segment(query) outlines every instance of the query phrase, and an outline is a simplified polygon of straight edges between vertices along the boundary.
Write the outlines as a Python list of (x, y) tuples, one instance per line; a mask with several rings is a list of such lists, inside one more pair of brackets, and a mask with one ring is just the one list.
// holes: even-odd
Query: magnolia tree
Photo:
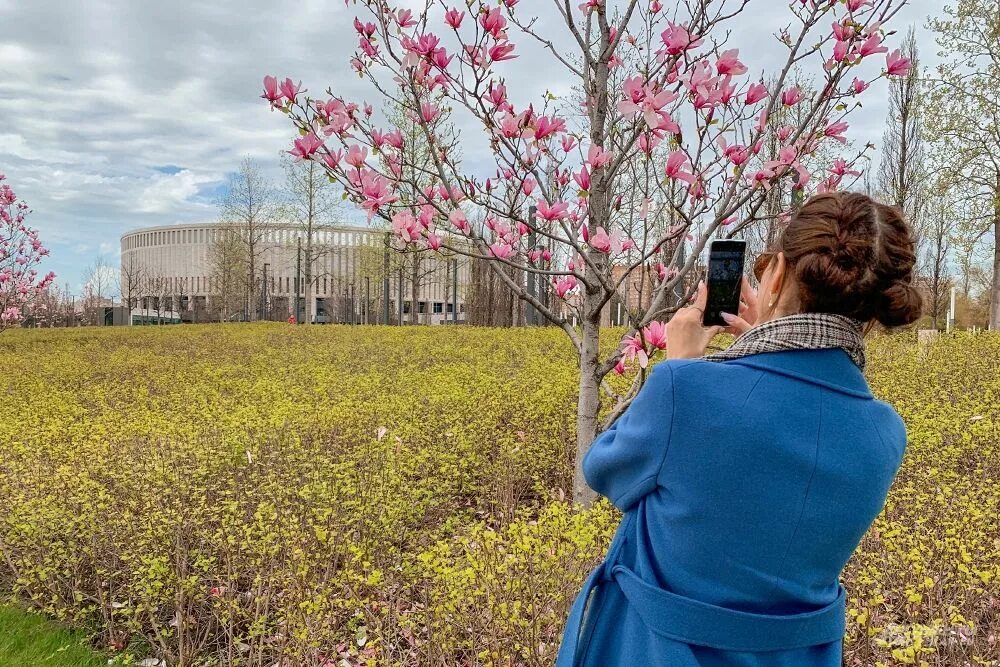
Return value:
[[(858, 98), (876, 78), (907, 74), (909, 61), (884, 45), (887, 24), (906, 0), (797, 0), (788, 7), (788, 26), (775, 36), (784, 52), (772, 71), (753, 74), (728, 41), (731, 29), (739, 29), (751, 0), (622, 1), (590, 0), (581, 4), (553, 0), (548, 10), (559, 22), (542, 30), (536, 2), (468, 0), (452, 7), (440, 0), (430, 0), (417, 12), (380, 0), (353, 0), (360, 14), (353, 23), (360, 42), (350, 65), (370, 85), (379, 104), (404, 110), (433, 149), (430, 164), (408, 165), (402, 132), (385, 124), (371, 103), (346, 99), (332, 90), (314, 97), (291, 79), (264, 78), (264, 98), (292, 121), (300, 133), (289, 153), (300, 159), (318, 161), (369, 217), (389, 221), (398, 247), (456, 252), (486, 259), (501, 281), (569, 337), (578, 352), (580, 370), (574, 498), (590, 499), (578, 462), (599, 430), (602, 400), (613, 403), (606, 424), (624, 409), (641, 386), (650, 357), (666, 346), (663, 323), (689, 294), (699, 255), (713, 237), (730, 237), (773, 214), (765, 204), (779, 188), (792, 193), (786, 207), (808, 192), (834, 189), (860, 172), (854, 166), (864, 152), (833, 159), (821, 173), (809, 172), (823, 146), (846, 147), (847, 116), (859, 105)], [(529, 83), (505, 79), (505, 63), (520, 56), (515, 37), (533, 43), (572, 83), (575, 93), (559, 99), (547, 91), (536, 103), (518, 107), (512, 94)], [(483, 146), (496, 164), (483, 174), (466, 171), (440, 128), (444, 112), (483, 128)], [(602, 358), (598, 343), (603, 311), (612, 300), (625, 303), (631, 332), (612, 356)], [(633, 304), (624, 292), (636, 274), (651, 282), (649, 297)], [(636, 370), (628, 391), (615, 393), (605, 378)], [(550, 281), (556, 302), (538, 297), (535, 281)], [(818, 82), (813, 93), (792, 83), (801, 74)], [(420, 193), (416, 202), (399, 200), (401, 187)]]
[(6, 177), (0, 173), (0, 331), (16, 325), (23, 319), (25, 307), (37, 296), (46, 290), (55, 278), (55, 274), (51, 272), (40, 278), (36, 268), (42, 258), (48, 254), (48, 250), (43, 247), (36, 231), (23, 223), (30, 210), (27, 204), (19, 200), (14, 192), (4, 181)]

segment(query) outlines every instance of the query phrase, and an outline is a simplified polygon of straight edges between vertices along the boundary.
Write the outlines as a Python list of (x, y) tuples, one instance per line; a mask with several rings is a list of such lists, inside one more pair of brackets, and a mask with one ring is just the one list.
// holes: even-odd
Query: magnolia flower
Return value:
[(887, 74), (890, 76), (904, 76), (908, 75), (912, 67), (911, 60), (901, 55), (901, 50), (897, 49), (887, 55)]
[(613, 154), (609, 151), (605, 151), (602, 147), (592, 143), (588, 151), (587, 161), (590, 165), (592, 169), (599, 169), (610, 164), (613, 158)]
[(569, 292), (570, 292), (576, 288), (578, 283), (576, 277), (572, 275), (559, 277), (559, 279), (554, 281), (556, 295), (560, 298), (565, 299)]
[(309, 133), (293, 141), (294, 146), (292, 150), (287, 152), (295, 157), (297, 161), (305, 159), (310, 159), (323, 144), (322, 140), (317, 137), (314, 133)]
[(455, 30), (459, 29), (465, 14), (457, 9), (451, 8), (446, 12), (445, 17), (446, 23)]

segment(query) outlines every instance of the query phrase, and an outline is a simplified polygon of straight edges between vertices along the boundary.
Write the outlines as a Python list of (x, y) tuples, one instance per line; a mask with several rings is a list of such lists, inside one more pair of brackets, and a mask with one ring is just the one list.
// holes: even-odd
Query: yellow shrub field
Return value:
[[(567, 502), (574, 444), (576, 374), (571, 350), (561, 331), (454, 328), (314, 327), (263, 325), (13, 331), (0, 335), (0, 393), (0, 588), (60, 619), (95, 631), (95, 642), (124, 664), (152, 655), (171, 665), (338, 665), (552, 665), (566, 614), (583, 578), (603, 554), (619, 517), (606, 501), (585, 512)], [(1000, 335), (959, 333), (919, 353), (912, 333), (871, 341), (869, 377), (876, 395), (893, 403), (908, 423), (910, 442), (906, 461), (884, 511), (845, 572), (851, 603), (845, 662), (849, 665), (1000, 665)]]

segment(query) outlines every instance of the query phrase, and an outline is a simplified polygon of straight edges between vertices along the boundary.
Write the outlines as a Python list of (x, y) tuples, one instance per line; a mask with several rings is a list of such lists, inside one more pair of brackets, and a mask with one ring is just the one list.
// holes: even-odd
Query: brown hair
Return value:
[(836, 192), (817, 195), (805, 202), (786, 227), (776, 248), (783, 253), (800, 288), (801, 311), (841, 314), (866, 322), (877, 321), (888, 328), (911, 324), (922, 316), (922, 298), (914, 283), (915, 245), (912, 231), (897, 208), (878, 203), (862, 193)]

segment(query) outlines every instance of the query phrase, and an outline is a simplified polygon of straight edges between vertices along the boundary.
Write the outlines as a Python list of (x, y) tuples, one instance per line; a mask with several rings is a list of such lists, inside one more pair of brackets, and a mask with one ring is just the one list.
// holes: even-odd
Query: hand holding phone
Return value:
[(711, 243), (709, 255), (707, 289), (708, 295), (703, 318), (704, 326), (726, 326), (729, 324), (723, 320), (721, 313), (739, 314), (740, 299), (745, 260), (746, 242), (741, 240), (716, 240)]

